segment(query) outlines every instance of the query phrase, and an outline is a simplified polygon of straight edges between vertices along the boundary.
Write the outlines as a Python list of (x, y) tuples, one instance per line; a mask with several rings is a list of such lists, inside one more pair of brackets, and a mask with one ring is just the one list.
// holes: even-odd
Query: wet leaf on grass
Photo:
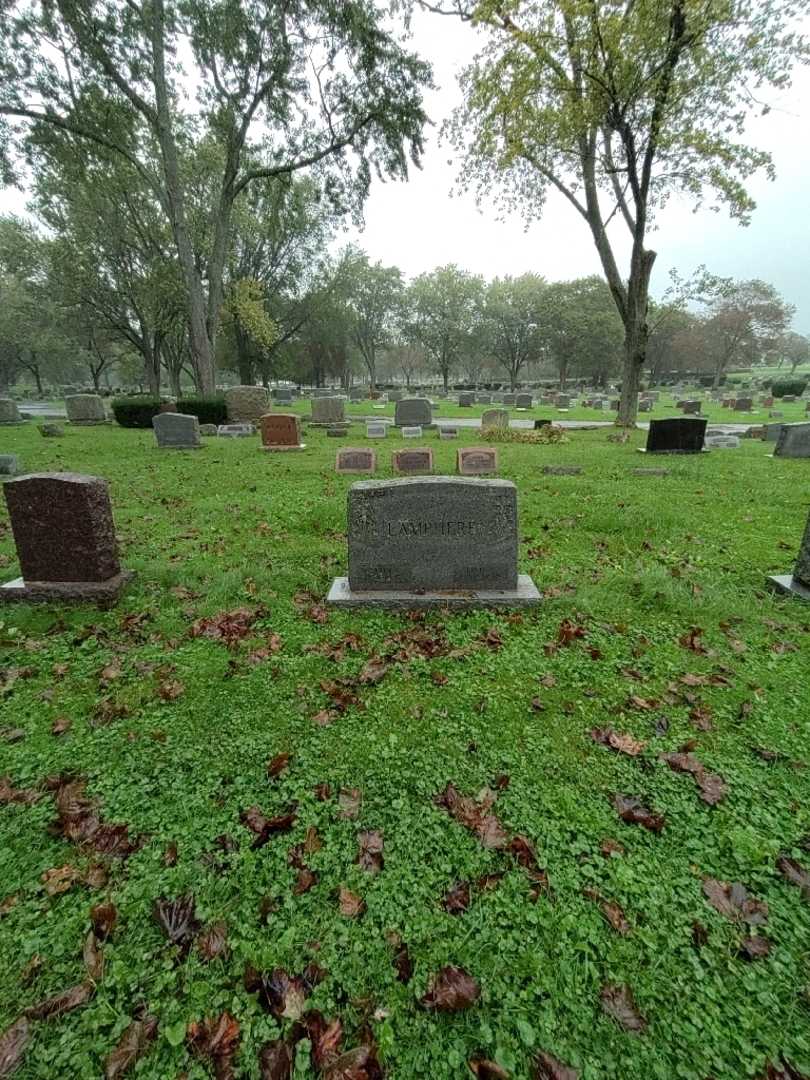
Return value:
[(10, 1077), (21, 1064), (30, 1036), (30, 1026), (28, 1020), (25, 1016), (21, 1016), (4, 1032), (0, 1036), (0, 1077)]
[(800, 888), (803, 899), (810, 902), (810, 872), (803, 867), (795, 860), (783, 855), (777, 859), (776, 866), (780, 873), (792, 884)]
[(227, 938), (228, 934), (227, 924), (223, 921), (217, 920), (204, 928), (197, 939), (196, 946), (201, 957), (204, 962), (209, 962), (221, 956), (227, 956), (228, 950)]
[(48, 785), (54, 789), (57, 814), (57, 820), (52, 828), (53, 832), (80, 846), (91, 848), (98, 853), (125, 859), (140, 846), (128, 837), (129, 826), (125, 824), (110, 825), (102, 821), (97, 811), (96, 803), (85, 795), (86, 780), (62, 776), (58, 776), (49, 780)]
[(703, 879), (702, 890), (709, 902), (720, 914), (733, 921), (742, 921), (754, 926), (766, 923), (768, 916), (768, 904), (757, 900), (749, 895), (745, 887), (739, 882), (728, 883), (708, 877)]
[(397, 973), (397, 980), (404, 984), (408, 984), (413, 976), (414, 965), (410, 957), (407, 945), (401, 944), (396, 953), (393, 960), (393, 964)]
[(768, 956), (770, 951), (770, 943), (769, 939), (761, 935), (747, 936), (742, 939), (739, 951), (742, 958), (751, 962)]
[(505, 1069), (490, 1059), (478, 1058), (468, 1060), (468, 1066), (473, 1074), (481, 1080), (510, 1080), (510, 1073)]
[(690, 752), (661, 753), (660, 758), (674, 771), (691, 774), (700, 790), (700, 796), (708, 805), (716, 805), (727, 795), (728, 787), (723, 778), (716, 774), (708, 772), (703, 764)]
[(534, 847), (524, 835), (517, 835), (512, 838), (507, 846), (507, 850), (514, 856), (516, 860), (526, 871), (533, 886), (530, 898), (535, 901), (541, 893), (550, 894), (551, 890), (547, 874), (539, 865)]
[(135, 1020), (124, 1030), (115, 1049), (105, 1059), (105, 1080), (116, 1080), (125, 1075), (128, 1071), (146, 1052), (157, 1035), (158, 1019), (147, 1014), (143, 1019)]
[(579, 1072), (575, 1069), (562, 1063), (559, 1059), (545, 1052), (540, 1052), (536, 1058), (534, 1066), (533, 1080), (579, 1080)]
[(288, 767), (291, 759), (291, 754), (288, 752), (281, 752), (271, 759), (267, 765), (267, 775), (269, 779), (275, 778)]
[(353, 819), (358, 817), (361, 801), (361, 793), (359, 788), (344, 788), (340, 790), (338, 797), (338, 803), (340, 810), (339, 817), (342, 819)]
[(684, 648), (701, 655), (706, 655), (709, 651), (704, 644), (702, 640), (703, 630), (698, 627), (693, 627), (678, 639), (678, 643)]
[(178, 846), (176, 842), (172, 841), (167, 846), (163, 855), (163, 864), (167, 867), (173, 867), (177, 864), (178, 858)]
[(85, 1004), (92, 998), (94, 991), (93, 983), (83, 982), (49, 998), (25, 1010), (25, 1016), (31, 1019), (44, 1020), (59, 1016), (75, 1009)]
[(441, 969), (432, 977), (426, 994), (422, 997), (421, 1002), (426, 1008), (442, 1012), (454, 1012), (463, 1010), (473, 1005), (480, 995), (480, 989), (476, 980), (462, 968), (450, 964)]
[(176, 700), (185, 693), (185, 685), (179, 680), (175, 679), (173, 680), (167, 680), (159, 684), (158, 689), (158, 695), (163, 701), (170, 702)]
[(91, 908), (90, 915), (93, 930), (97, 938), (102, 942), (106, 940), (116, 924), (118, 915), (116, 907), (110, 902), (106, 902), (95, 905)]
[(704, 704), (699, 704), (692, 709), (689, 714), (690, 720), (698, 730), (707, 731), (713, 730), (712, 717), (713, 713), (710, 707)]
[(201, 926), (195, 916), (195, 899), (192, 893), (172, 900), (160, 898), (155, 901), (153, 908), (154, 919), (166, 934), (171, 944), (179, 947), (184, 955), (190, 948), (193, 940)]
[(249, 966), (245, 969), (244, 978), (245, 989), (250, 993), (257, 993), (259, 1002), (263, 1008), (278, 1019), (286, 1018), (295, 1021), (302, 1017), (310, 988), (303, 976), (290, 976), (284, 969), (276, 968), (268, 972), (259, 972)]
[(612, 928), (621, 935), (627, 935), (632, 929), (621, 907), (614, 901), (607, 900), (594, 888), (588, 887), (583, 890), (583, 895), (598, 904), (603, 915)]
[(609, 728), (595, 728), (591, 730), (591, 738), (598, 743), (615, 751), (633, 757), (638, 755), (647, 745), (645, 741), (638, 740), (628, 733), (618, 732)]
[(455, 915), (463, 913), (468, 909), (471, 897), (470, 886), (469, 882), (462, 881), (457, 883), (448, 890), (442, 901), (443, 908), (450, 914)]
[(665, 818), (646, 807), (636, 798), (619, 794), (615, 794), (612, 801), (615, 808), (620, 817), (627, 823), (638, 824), (652, 832), (661, 833), (665, 823)]
[(52, 868), (44, 872), (40, 879), (47, 895), (52, 896), (62, 895), (71, 889), (75, 883), (81, 879), (81, 873), (69, 863), (61, 867)]
[(357, 861), (361, 868), (369, 873), (376, 874), (382, 871), (384, 863), (382, 852), (383, 848), (383, 834), (379, 831), (361, 831), (358, 836), (359, 844), (359, 852)]
[(265, 1044), (261, 1049), (259, 1055), (259, 1070), (260, 1080), (292, 1080), (293, 1071), (293, 1052), (284, 1040), (277, 1039)]
[(576, 639), (584, 638), (586, 631), (583, 627), (574, 623), (568, 619), (564, 619), (560, 624), (558, 631), (557, 640), (561, 646), (568, 646)]
[(252, 846), (254, 850), (259, 849), (267, 844), (273, 835), (289, 832), (293, 827), (297, 819), (297, 812), (293, 810), (273, 818), (267, 818), (258, 806), (254, 805), (242, 812), (240, 819), (245, 826), (257, 836)]
[(444, 791), (434, 796), (434, 803), (445, 810), (459, 823), (476, 834), (484, 847), (491, 850), (505, 848), (508, 842), (508, 837), (497, 817), (489, 812), (496, 795), (487, 788), (476, 799), (461, 795), (450, 781)]
[(52, 725), (51, 730), (52, 735), (59, 737), (69, 731), (72, 725), (72, 721), (69, 717), (61, 716), (55, 719)]
[(200, 1023), (194, 1022), (188, 1025), (187, 1039), (192, 1050), (198, 1057), (209, 1060), (212, 1064), (216, 1080), (234, 1080), (236, 1074), (234, 1070), (234, 1058), (239, 1047), (240, 1029), (239, 1022), (226, 1011), (217, 1018), (207, 1018)]
[(647, 1021), (639, 1012), (634, 1001), (631, 988), (626, 984), (606, 984), (601, 990), (600, 995), (602, 1008), (605, 1013), (616, 1021), (627, 1031), (639, 1033), (644, 1031), (647, 1025)]
[(221, 642), (229, 648), (233, 648), (250, 633), (251, 629), (259, 614), (246, 608), (241, 608), (228, 612), (223, 612), (214, 616), (198, 619), (189, 630), (189, 635), (193, 638), (200, 637)]
[(30, 805), (41, 799), (41, 794), (33, 789), (24, 789), (16, 788), (8, 776), (4, 776), (0, 778), (0, 805), (14, 803), (25, 805)]
[(623, 845), (617, 841), (611, 838), (605, 838), (600, 845), (600, 852), (604, 858), (608, 858), (615, 854), (620, 855), (625, 853), (625, 849)]
[(382, 680), (392, 666), (391, 660), (378, 656), (374, 656), (369, 659), (361, 670), (358, 679), (359, 683), (363, 685), (375, 685)]
[(296, 881), (292, 890), (294, 896), (302, 895), (310, 890), (318, 881), (318, 874), (308, 867), (304, 866), (298, 871)]
[(345, 886), (341, 886), (339, 892), (339, 908), (340, 912), (344, 917), (353, 918), (359, 917), (365, 911), (366, 905), (363, 899), (349, 890)]

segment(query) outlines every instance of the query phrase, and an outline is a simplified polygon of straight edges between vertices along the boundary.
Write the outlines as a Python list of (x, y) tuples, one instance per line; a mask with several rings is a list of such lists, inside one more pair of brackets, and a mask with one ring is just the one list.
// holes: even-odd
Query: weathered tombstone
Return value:
[(459, 393), (458, 404), (461, 407), (470, 407), (474, 405), (475, 401), (475, 394), (471, 391), (463, 391)]
[(795, 395), (783, 395), (781, 399), (783, 403), (794, 403), (797, 399)]
[(199, 424), (200, 436), (216, 436), (218, 429), (216, 424), (210, 423)]
[(396, 403), (402, 401), (405, 397), (405, 391), (401, 390), (390, 390), (387, 395), (388, 401), (392, 403)]
[(259, 423), (262, 445), (261, 449), (267, 451), (292, 451), (305, 449), (305, 445), (301, 443), (300, 419), (296, 414), (272, 413), (261, 416)]
[(736, 399), (735, 409), (739, 412), (749, 412), (753, 411), (753, 405), (754, 407), (753, 399), (749, 397), (745, 398), (741, 397)]
[(682, 401), (681, 405), (684, 415), (688, 416), (700, 414), (702, 405), (701, 401), (693, 399)]
[(481, 421), (481, 429), (492, 428), (504, 429), (509, 427), (509, 412), (505, 409), (490, 409), (484, 411)]
[(571, 399), (569, 395), (565, 394), (558, 394), (557, 396), (556, 405), (558, 409), (566, 409), (570, 408), (571, 403)]
[(279, 387), (274, 389), (272, 392), (273, 400), (280, 404), (291, 404), (293, 399), (292, 391), (288, 388)]
[(228, 388), (224, 393), (228, 422), (233, 423), (256, 423), (267, 412), (268, 402), (268, 393), (264, 387), (241, 385)]
[(334, 579), (326, 602), (347, 608), (524, 607), (540, 604), (540, 594), (529, 576), (517, 573), (518, 537), (517, 493), (513, 483), (502, 480), (477, 480), (458, 477), (433, 477), (390, 481), (363, 481), (353, 484), (348, 494), (348, 576)]
[(22, 419), (15, 401), (8, 398), (0, 398), (0, 425), (16, 425), (22, 423)]
[(366, 437), (370, 439), (373, 438), (383, 438), (387, 437), (388, 424), (376, 421), (369, 421), (366, 425)]
[(775, 419), (784, 417), (784, 412), (780, 410), (769, 410), (769, 418)]
[(560, 465), (544, 465), (541, 471), (543, 475), (563, 476), (570, 475), (580, 475), (584, 469), (580, 466)]
[(475, 395), (475, 400), (477, 404), (492, 404), (492, 394), (485, 392), (480, 392)]
[(343, 400), (337, 397), (321, 397), (312, 400), (312, 414), (310, 422), (313, 426), (327, 426), (345, 422), (345, 408)]
[(411, 427), (418, 426), (429, 429), (433, 424), (431, 402), (426, 398), (404, 398), (396, 403), (394, 424), (398, 427)]
[(810, 458), (810, 422), (783, 424), (774, 451), (774, 456), (789, 458)]
[(741, 444), (738, 436), (730, 434), (717, 434), (715, 435), (707, 435), (704, 440), (704, 447), (708, 449), (738, 449)]
[(681, 454), (698, 453), (702, 451), (708, 421), (704, 418), (689, 418), (685, 417), (650, 421), (646, 448), (640, 452)]
[(223, 425), (219, 425), (217, 429), (217, 436), (225, 438), (240, 438), (249, 437), (255, 434), (256, 429), (252, 423), (244, 422), (240, 423), (231, 423)]
[(38, 430), (43, 437), (50, 438), (64, 437), (64, 430), (61, 424), (53, 423), (43, 423), (38, 425)]
[(336, 473), (352, 474), (374, 473), (376, 469), (376, 452), (369, 448), (351, 448), (346, 447), (338, 449), (336, 457), (335, 468)]
[(653, 402), (649, 399), (641, 399), (638, 404), (638, 412), (651, 412), (653, 407)]
[(531, 409), (533, 404), (532, 395), (527, 393), (519, 393), (515, 395), (515, 407), (518, 409)]
[(806, 601), (810, 601), (810, 515), (807, 522), (794, 569), (792, 574), (773, 576), (768, 577), (768, 584), (777, 591), (793, 595)]
[(476, 476), (492, 474), (498, 472), (498, 455), (497, 448), (485, 446), (487, 447), (476, 447), (460, 448), (457, 452), (457, 470), (460, 476)]
[(69, 423), (81, 426), (88, 426), (108, 423), (103, 400), (98, 394), (78, 394), (66, 396), (65, 401), (67, 419)]
[(159, 413), (153, 417), (152, 424), (156, 439), (158, 448), (187, 449), (196, 449), (201, 447), (199, 426), (199, 422), (196, 416), (177, 413)]
[(431, 448), (416, 448), (412, 449), (395, 451), (392, 455), (392, 468), (395, 473), (409, 475), (431, 473), (433, 469), (433, 453)]
[(159, 406), (158, 412), (178, 412), (178, 409), (176, 401), (162, 401)]
[(331, 424), (326, 427), (326, 435), (330, 438), (342, 438), (347, 435), (349, 428), (349, 424)]
[(504, 393), (503, 398), (503, 404), (506, 406), (510, 406), (514, 407), (516, 404), (516, 393)]
[(0, 587), (0, 601), (74, 601), (91, 600), (107, 606), (113, 604), (133, 574), (120, 566), (107, 482), (101, 478), (72, 473), (38, 473), (5, 481), (4, 490), (22, 576)]
[(401, 429), (401, 436), (404, 438), (422, 438), (423, 430), (421, 426), (403, 426)]
[(18, 455), (14, 454), (0, 454), (0, 475), (7, 476), (15, 476), (19, 474), (20, 470), (20, 463)]
[(762, 403), (762, 408), (772, 408), (774, 404), (774, 399), (771, 395), (763, 398)]
[(450, 426), (441, 426), (439, 429), (439, 438), (442, 440), (458, 438), (458, 428)]
[(354, 403), (362, 402), (365, 398), (365, 391), (359, 387), (352, 387), (349, 391), (349, 400)]

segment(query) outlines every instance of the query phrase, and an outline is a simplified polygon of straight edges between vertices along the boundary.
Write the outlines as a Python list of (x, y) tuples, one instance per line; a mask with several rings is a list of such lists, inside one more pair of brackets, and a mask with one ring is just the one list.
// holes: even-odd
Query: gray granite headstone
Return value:
[(228, 423), (254, 423), (267, 412), (268, 402), (268, 391), (263, 387), (247, 385), (241, 385), (228, 388), (224, 393)]
[(366, 425), (366, 437), (370, 439), (373, 438), (386, 438), (387, 436), (388, 425), (381, 422), (369, 421)]
[(200, 436), (217, 436), (217, 425), (212, 423), (200, 424)]
[(345, 419), (345, 410), (344, 401), (338, 397), (320, 397), (312, 400), (312, 410), (311, 423), (316, 426), (326, 426), (337, 423), (343, 423)]
[(217, 436), (225, 438), (240, 438), (252, 436), (256, 430), (252, 422), (241, 422), (239, 423), (231, 423), (217, 426)]
[(17, 406), (14, 400), (7, 398), (0, 398), (0, 425), (16, 425), (22, 423), (22, 419)]
[(20, 463), (18, 455), (14, 454), (0, 454), (0, 475), (9, 476), (14, 476), (19, 474), (20, 470)]
[(38, 425), (38, 430), (43, 437), (50, 438), (58, 438), (64, 436), (64, 430), (61, 424), (53, 423), (43, 423)]
[(79, 394), (77, 395), (70, 395), (65, 398), (66, 413), (68, 422), (79, 425), (92, 425), (108, 423), (103, 400), (98, 394)]
[(516, 394), (515, 403), (516, 408), (521, 409), (531, 409), (533, 404), (532, 395), (523, 393)]
[(471, 391), (463, 391), (459, 393), (458, 404), (461, 407), (471, 407), (475, 402), (475, 394)]
[(501, 480), (472, 480), (460, 477), (435, 477), (392, 481), (366, 481), (353, 484), (348, 495), (348, 577), (335, 579), (327, 599), (330, 603), (345, 607), (522, 606), (537, 604), (541, 598), (530, 578), (517, 573), (518, 537), (517, 494), (513, 483)]
[(776, 591), (793, 595), (806, 601), (810, 602), (810, 516), (808, 516), (807, 522), (794, 569), (792, 574), (771, 576), (768, 580), (768, 584)]
[(293, 400), (292, 390), (288, 388), (277, 388), (273, 390), (273, 399), (278, 403), (283, 403), (290, 404)]
[(160, 413), (153, 417), (152, 424), (157, 442), (158, 448), (189, 449), (195, 449), (201, 447), (198, 417), (190, 415), (177, 413)]
[(731, 434), (717, 434), (715, 435), (707, 435), (704, 440), (704, 447), (711, 449), (737, 449), (741, 446), (739, 437)]
[(783, 426), (781, 423), (772, 423), (764, 426), (764, 441), (769, 442), (777, 442)]
[(432, 407), (428, 398), (404, 398), (396, 402), (395, 415), (395, 426), (402, 427), (412, 427), (419, 426), (425, 428), (432, 427)]
[(403, 426), (401, 429), (401, 436), (404, 438), (422, 438), (423, 430), (421, 426)]
[(783, 424), (777, 442), (773, 456), (789, 458), (810, 458), (810, 422)]
[(475, 395), (475, 400), (477, 404), (492, 404), (492, 394), (485, 392), (480, 392)]
[(509, 427), (509, 412), (505, 409), (488, 409), (483, 412), (481, 423), (482, 429), (487, 428), (495, 428), (504, 429)]
[(516, 403), (516, 397), (515, 393), (505, 393), (503, 396), (503, 404), (506, 406), (510, 406), (514, 407)]
[(450, 439), (454, 439), (458, 438), (458, 427), (442, 426), (439, 429), (439, 436), (441, 440)]
[(405, 396), (405, 391), (401, 390), (392, 390), (388, 392), (387, 397), (389, 402), (395, 403), (399, 402), (403, 400)]

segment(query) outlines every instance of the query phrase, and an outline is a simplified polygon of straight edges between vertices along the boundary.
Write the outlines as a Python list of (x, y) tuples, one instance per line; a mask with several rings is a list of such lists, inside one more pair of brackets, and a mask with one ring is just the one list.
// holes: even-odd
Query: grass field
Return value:
[[(20, 453), (27, 471), (72, 470), (108, 478), (125, 565), (139, 574), (116, 610), (1, 607), (0, 790), (0, 1033), (32, 1009), (17, 1078), (96, 1078), (126, 1030), (139, 1054), (127, 1075), (146, 1077), (378, 1077), (369, 1055), (395, 1080), (456, 1080), (467, 1076), (550, 1077), (621, 1080), (777, 1077), (782, 1060), (810, 1074), (810, 886), (799, 867), (810, 870), (810, 607), (765, 591), (765, 576), (791, 569), (810, 504), (810, 462), (768, 458), (771, 447), (756, 441), (697, 457), (644, 460), (641, 431), (624, 446), (607, 440), (611, 430), (576, 432), (561, 446), (501, 445), (501, 475), (518, 484), (521, 521), (520, 570), (531, 574), (546, 598), (531, 614), (327, 613), (320, 603), (333, 576), (346, 572), (345, 497), (352, 479), (332, 472), (338, 441), (309, 429), (303, 454), (262, 454), (255, 439), (210, 441), (198, 452), (159, 452), (149, 431), (68, 428), (61, 440), (44, 440), (30, 425), (2, 431), (0, 451)], [(447, 965), (463, 968), (481, 992), (470, 1006), (450, 1013), (421, 1003), (434, 976)], [(69, 829), (88, 809), (65, 776), (84, 777), (102, 823), (127, 825), (136, 850), (112, 859), (97, 848), (125, 848), (121, 832)], [(156, 900), (194, 896), (196, 922), (174, 909), (174, 945), (153, 915)], [(632, 795), (653, 813), (646, 827), (621, 820), (612, 799)], [(5, 508), (0, 511), (0, 562), (5, 580), (17, 574)], [(438, 472), (452, 472), (457, 444), (428, 436)], [(341, 1072), (328, 1055), (340, 1018), (345, 1051), (365, 1046)], [(448, 782), (480, 802), (436, 805)], [(581, 476), (545, 477), (546, 463), (581, 464)], [(692, 756), (677, 772), (659, 757), (687, 745)], [(118, 911), (112, 931), (90, 911), (107, 901)], [(385, 477), (398, 437), (375, 444)], [(299, 1038), (293, 1074), (279, 1064), (294, 1033)], [(218, 1038), (192, 1025), (228, 1013)], [(668, 477), (633, 477), (634, 467), (664, 464)], [(475, 994), (443, 994), (439, 983), (433, 1000), (464, 1005)], [(364, 444), (359, 424), (344, 445)], [(76, 985), (72, 998), (41, 1005)], [(743, 885), (726, 893), (712, 880)]]

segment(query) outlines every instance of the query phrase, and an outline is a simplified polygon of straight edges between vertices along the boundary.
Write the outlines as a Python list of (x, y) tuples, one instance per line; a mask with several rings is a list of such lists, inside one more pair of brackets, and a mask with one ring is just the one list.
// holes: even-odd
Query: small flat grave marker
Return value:
[(403, 438), (421, 438), (423, 433), (422, 426), (406, 426), (401, 428), (401, 434)]
[(395, 473), (409, 475), (431, 473), (433, 469), (433, 453), (431, 448), (415, 448), (395, 451), (392, 455), (392, 468)]
[(248, 422), (240, 422), (238, 423), (231, 423), (217, 426), (217, 437), (240, 438), (252, 436), (256, 430), (253, 424)]
[(476, 447), (460, 448), (457, 452), (457, 470), (460, 476), (477, 476), (498, 473), (498, 453), (496, 447)]
[(561, 476), (572, 475), (580, 475), (583, 471), (582, 466), (562, 465), (544, 465), (541, 470), (544, 475)]
[(439, 428), (439, 437), (441, 440), (454, 439), (458, 438), (458, 427), (443, 426)]
[(344, 447), (337, 450), (335, 468), (336, 473), (351, 474), (376, 473), (376, 452), (369, 448), (354, 448)]
[(366, 425), (366, 437), (370, 439), (386, 438), (387, 436), (388, 425), (380, 422), (368, 422)]

